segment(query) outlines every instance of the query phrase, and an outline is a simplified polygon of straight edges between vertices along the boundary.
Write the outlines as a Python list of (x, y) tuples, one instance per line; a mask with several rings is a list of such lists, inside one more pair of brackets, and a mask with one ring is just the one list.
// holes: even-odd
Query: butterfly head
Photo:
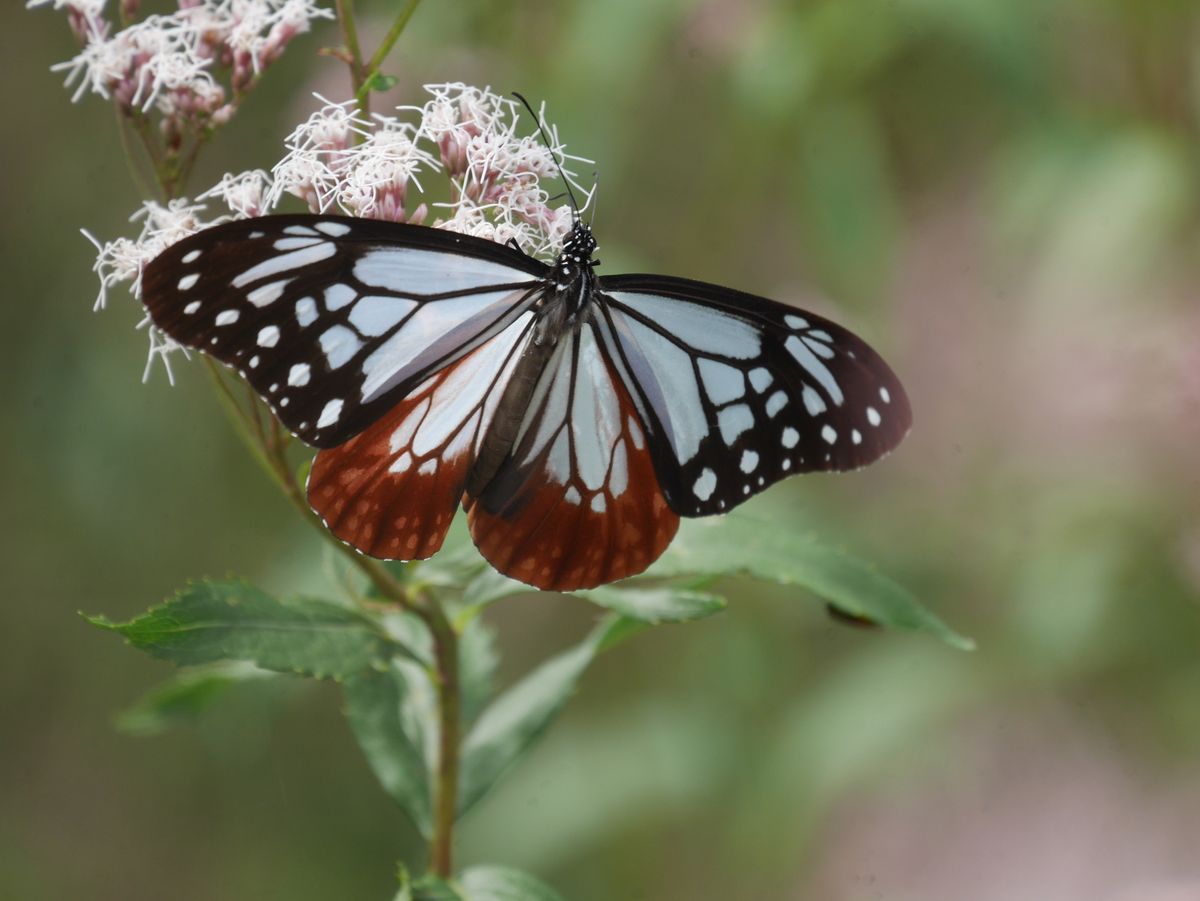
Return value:
[(595, 267), (600, 262), (591, 258), (598, 245), (589, 226), (577, 219), (563, 244), (555, 265), (557, 280), (561, 286), (568, 284), (580, 276), (583, 272)]

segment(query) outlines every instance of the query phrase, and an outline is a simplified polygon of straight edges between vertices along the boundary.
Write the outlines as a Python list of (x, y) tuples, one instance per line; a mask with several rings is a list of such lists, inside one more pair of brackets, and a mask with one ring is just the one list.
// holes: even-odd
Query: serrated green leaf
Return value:
[(724, 599), (715, 595), (669, 585), (651, 588), (606, 586), (586, 591), (572, 593), (635, 620), (650, 624), (677, 623), (703, 618), (723, 610), (727, 605)]
[(123, 635), (131, 645), (177, 665), (193, 665), (224, 661), (247, 661), (267, 670), (325, 678), (345, 678), (373, 668), (383, 668), (394, 655), (409, 653), (373, 619), (353, 609), (327, 601), (308, 599), (279, 600), (242, 581), (203, 581), (188, 585), (176, 597), (121, 625), (102, 617), (86, 617), (90, 623)]
[(647, 576), (716, 575), (746, 574), (781, 584), (801, 586), (849, 613), (892, 628), (928, 633), (959, 649), (972, 649), (975, 643), (954, 631), (919, 603), (909, 592), (870, 565), (835, 548), (823, 544), (811, 535), (780, 528), (778, 524), (759, 520), (737, 511), (720, 518), (684, 520), (675, 541), (648, 572)]
[(117, 717), (116, 725), (119, 730), (131, 735), (146, 736), (159, 734), (171, 727), (196, 720), (233, 687), (250, 681), (277, 678), (276, 674), (243, 662), (217, 664), (182, 671), (149, 691)]
[(367, 672), (346, 680), (343, 686), (345, 714), (357, 741), (375, 775), (385, 790), (403, 809), (423, 836), (428, 838), (432, 831), (430, 775), (422, 748), (423, 735), (415, 735), (404, 714), (404, 704), (410, 692), (409, 676), (402, 665), (394, 663), (386, 672)]
[(463, 872), (459, 880), (464, 901), (563, 901), (562, 896), (543, 882), (529, 874), (509, 867), (497, 866), (474, 866)]
[(622, 618), (611, 615), (577, 645), (548, 660), (508, 689), (483, 711), (463, 742), (458, 814), (463, 814), (487, 792), (505, 770), (544, 733), (574, 691), (579, 678), (599, 651), (614, 644), (608, 640)]

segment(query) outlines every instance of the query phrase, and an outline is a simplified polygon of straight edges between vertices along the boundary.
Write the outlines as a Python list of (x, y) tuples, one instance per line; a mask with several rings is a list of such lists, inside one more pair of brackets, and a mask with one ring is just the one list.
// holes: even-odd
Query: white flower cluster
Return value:
[[(424, 224), (432, 207), (445, 212), (430, 225), (503, 243), (512, 241), (533, 256), (552, 257), (570, 229), (574, 214), (571, 204), (554, 205), (541, 180), (563, 174), (589, 205), (591, 197), (566, 167), (568, 160), (589, 161), (567, 154), (553, 126), (544, 126), (551, 145), (547, 149), (535, 134), (518, 137), (519, 105), (488, 90), (455, 83), (425, 86), (433, 98), (423, 106), (399, 109), (415, 115), (416, 123), (385, 115), (360, 116), (351, 102), (336, 104), (318, 97), (325, 104), (287, 137), (285, 155), (269, 173), (259, 170), (227, 175), (193, 202), (181, 198), (164, 205), (148, 201), (132, 218), (143, 222), (137, 239), (122, 238), (103, 244), (88, 236), (99, 249), (94, 268), (102, 284), (95, 308), (104, 308), (109, 288), (129, 282), (134, 296), (139, 298), (141, 269), (166, 247), (195, 232), (227, 220), (265, 215), (275, 210), (288, 195), (300, 198), (312, 213), (336, 211), (352, 216)], [(449, 200), (413, 200), (427, 193), (418, 176), (439, 171), (449, 177)], [(151, 328), (151, 357), (165, 357), (178, 346)]]
[(152, 15), (115, 32), (103, 14), (106, 0), (28, 0), (27, 7), (52, 5), (54, 9), (66, 9), (83, 47), (73, 59), (53, 66), (52, 71), (65, 71), (67, 87), (74, 87), (73, 102), (90, 92), (115, 101), (124, 110), (146, 112), (154, 105), (166, 116), (189, 116), (221, 122), (233, 112), (226, 100), (226, 89), (212, 77), (214, 64), (229, 69), (229, 83), (235, 94), (246, 91), (264, 68), (276, 59), (295, 36), (307, 30), (312, 19), (333, 17), (332, 11), (315, 6), (315, 0), (179, 0), (179, 9), (168, 15)]

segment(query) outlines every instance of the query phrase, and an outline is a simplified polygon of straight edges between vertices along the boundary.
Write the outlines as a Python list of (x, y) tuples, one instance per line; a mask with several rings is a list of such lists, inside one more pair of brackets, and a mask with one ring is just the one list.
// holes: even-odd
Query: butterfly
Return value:
[(541, 589), (578, 590), (639, 574), (664, 552), (681, 519), (723, 513), (791, 474), (861, 468), (895, 448), (911, 426), (911, 408), (899, 380), (879, 355), (853, 333), (817, 315), (728, 288), (662, 275), (596, 275), (595, 238), (578, 216), (553, 265), (509, 245), (429, 227), (331, 215), (276, 215), (229, 222), (199, 232), (163, 250), (143, 271), (143, 300), (155, 325), (179, 343), (202, 351), (238, 370), (293, 435), (318, 449), (307, 483), (308, 501), (334, 535), (366, 555), (386, 559), (424, 559), (438, 551), (461, 501), (475, 545), (496, 570)]

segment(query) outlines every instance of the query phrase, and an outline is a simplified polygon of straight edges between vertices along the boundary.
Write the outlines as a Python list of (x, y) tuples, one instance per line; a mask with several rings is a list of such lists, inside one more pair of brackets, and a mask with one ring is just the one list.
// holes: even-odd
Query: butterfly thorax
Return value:
[(547, 289), (537, 310), (538, 317), (534, 334), (534, 345), (539, 346), (554, 346), (559, 338), (580, 323), (595, 292), (596, 278), (593, 270), (599, 261), (592, 259), (597, 243), (588, 226), (577, 219), (565, 241), (548, 278)]
[(509, 454), (537, 383), (552, 358), (561, 338), (578, 329), (586, 319), (587, 310), (596, 289), (596, 277), (593, 271), (598, 262), (591, 257), (597, 244), (588, 226), (576, 220), (545, 282), (545, 289), (536, 308), (532, 339), (522, 352), (494, 412), (491, 426), (485, 435), (468, 481), (468, 492), (479, 496)]

